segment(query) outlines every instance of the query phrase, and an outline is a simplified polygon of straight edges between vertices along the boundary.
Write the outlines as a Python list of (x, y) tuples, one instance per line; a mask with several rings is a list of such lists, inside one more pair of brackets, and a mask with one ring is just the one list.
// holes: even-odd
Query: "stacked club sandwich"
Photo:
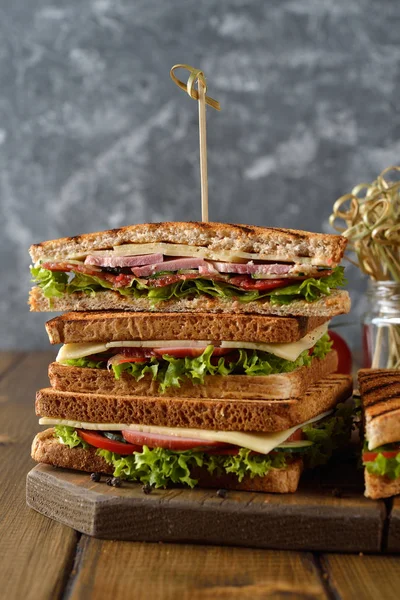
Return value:
[(335, 446), (347, 440), (352, 422), (347, 410), (338, 404), (351, 395), (351, 378), (335, 374), (338, 359), (327, 334), (329, 318), (350, 311), (349, 294), (337, 288), (343, 284), (343, 268), (339, 266), (346, 242), (343, 237), (290, 230), (209, 223), (162, 223), (141, 225), (42, 243), (31, 247), (32, 273), (37, 285), (31, 292), (31, 310), (72, 310), (46, 324), (51, 344), (64, 344), (49, 369), (51, 387), (37, 392), (36, 409), (41, 424), (54, 426), (36, 436), (31, 453), (35, 461), (91, 472), (101, 472), (161, 487), (169, 484), (278, 492), (295, 492), (303, 466), (325, 463)]
[(400, 494), (400, 371), (388, 369), (361, 369), (358, 374), (364, 427), (364, 443), (362, 457), (364, 467), (365, 485), (365, 495), (373, 499), (384, 498)]

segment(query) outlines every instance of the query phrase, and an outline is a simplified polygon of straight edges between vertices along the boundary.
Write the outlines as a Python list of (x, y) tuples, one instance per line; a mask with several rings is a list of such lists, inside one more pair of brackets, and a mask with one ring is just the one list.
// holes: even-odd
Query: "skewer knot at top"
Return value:
[[(187, 92), (192, 99), (199, 100), (199, 94), (194, 86), (197, 81), (198, 86), (203, 85), (205, 95), (207, 88), (206, 80), (203, 71), (186, 64), (177, 64), (172, 67), (170, 71), (170, 75), (175, 84), (183, 90)], [(175, 70), (180, 68), (185, 69), (190, 73), (188, 80), (186, 84), (177, 78), (174, 72)], [(205, 103), (217, 110), (220, 110), (220, 103), (208, 96), (205, 96)]]

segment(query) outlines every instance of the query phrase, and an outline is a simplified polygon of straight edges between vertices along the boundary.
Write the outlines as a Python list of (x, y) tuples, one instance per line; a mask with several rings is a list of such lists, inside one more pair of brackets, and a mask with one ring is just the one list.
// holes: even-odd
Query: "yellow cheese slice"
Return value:
[(104, 431), (119, 431), (128, 429), (147, 433), (160, 434), (181, 437), (223, 442), (252, 450), (263, 454), (267, 454), (280, 445), (297, 430), (308, 424), (319, 420), (330, 414), (333, 411), (327, 411), (305, 422), (283, 431), (271, 433), (251, 433), (232, 431), (217, 431), (202, 429), (151, 426), (138, 424), (92, 423), (82, 422), (70, 420), (63, 420), (44, 417), (39, 419), (39, 425), (63, 425), (81, 429)]
[(303, 351), (312, 348), (316, 343), (328, 330), (328, 322), (318, 327), (298, 341), (289, 343), (262, 343), (240, 342), (221, 342), (221, 347), (228, 348), (241, 348), (259, 350), (271, 353), (281, 358), (291, 361), (295, 361)]
[[(194, 246), (182, 244), (175, 244), (163, 242), (164, 243), (125, 244), (113, 247), (113, 250), (97, 250), (86, 253), (95, 256), (133, 256), (160, 253), (167, 256), (194, 257), (227, 262), (245, 263), (249, 260), (260, 260), (286, 262), (294, 262), (304, 264), (313, 264), (317, 266), (325, 266), (323, 261), (306, 257), (300, 257), (296, 256), (294, 261), (288, 259), (288, 253), (283, 250), (282, 254), (261, 254), (238, 251), (233, 252), (216, 250), (201, 246)], [(78, 255), (72, 255), (68, 258), (82, 258), (82, 254)]]
[(255, 349), (271, 353), (281, 358), (294, 362), (303, 351), (312, 348), (315, 344), (326, 332), (329, 324), (325, 323), (315, 329), (300, 340), (296, 342), (279, 344), (275, 343), (271, 343), (233, 342), (221, 341), (223, 342), (214, 342), (210, 340), (184, 341), (186, 340), (157, 340), (143, 341), (139, 340), (129, 341), (120, 341), (104, 343), (72, 343), (63, 345), (59, 351), (56, 360), (58, 362), (63, 362), (67, 360), (76, 359), (105, 351), (110, 348), (117, 347), (177, 348), (188, 347), (204, 347), (211, 344), (227, 348), (232, 348)]
[(94, 354), (103, 352), (107, 350), (107, 344), (103, 343), (70, 343), (62, 346), (59, 351), (56, 358), (56, 362), (62, 362), (68, 360), (77, 359)]

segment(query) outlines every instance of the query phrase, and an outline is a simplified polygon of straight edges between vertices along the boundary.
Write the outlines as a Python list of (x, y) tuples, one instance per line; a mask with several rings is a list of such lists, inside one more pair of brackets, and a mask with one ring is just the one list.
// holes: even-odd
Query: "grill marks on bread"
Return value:
[(332, 409), (339, 402), (349, 397), (352, 390), (352, 378), (344, 375), (331, 375), (311, 386), (304, 396), (285, 400), (211, 399), (202, 399), (166, 397), (118, 396), (95, 394), (64, 392), (48, 388), (38, 391), (36, 399), (36, 414), (45, 417), (96, 423), (134, 423), (172, 427), (200, 428), (214, 430), (268, 432), (281, 431), (308, 420), (325, 411)]
[(362, 406), (364, 415), (365, 431), (365, 436), (368, 441), (370, 449), (376, 448), (382, 445), (400, 441), (400, 371), (387, 369), (361, 369), (358, 374)]
[(239, 251), (269, 255), (277, 252), (281, 255), (287, 254), (287, 260), (291, 261), (296, 257), (312, 257), (338, 264), (342, 258), (347, 242), (343, 236), (327, 234), (305, 232), (299, 230), (262, 227), (236, 224), (189, 222), (164, 222), (133, 225), (116, 229), (43, 242), (31, 246), (30, 251), (33, 262), (47, 256), (62, 258), (95, 250), (103, 250), (127, 243), (176, 243), (209, 248), (214, 250), (234, 252)]
[[(179, 388), (169, 388), (169, 393), (176, 397), (191, 398), (200, 398), (239, 399), (246, 398), (250, 400), (281, 399), (299, 396), (305, 393), (310, 385), (337, 370), (338, 361), (336, 352), (331, 350), (323, 360), (314, 358), (310, 366), (305, 366), (288, 373), (259, 376), (233, 375), (224, 376), (214, 375), (205, 376), (205, 384), (194, 384), (190, 379), (184, 379)], [(123, 372), (119, 380), (115, 379), (114, 374), (104, 369), (95, 369), (66, 366), (58, 363), (52, 363), (49, 367), (49, 377), (51, 385), (54, 389), (61, 391), (123, 395), (150, 396), (160, 396), (159, 384), (148, 374), (137, 382), (132, 375)]]
[(358, 374), (361, 396), (365, 414), (374, 417), (387, 413), (400, 407), (400, 371), (396, 370), (382, 369), (361, 369)]

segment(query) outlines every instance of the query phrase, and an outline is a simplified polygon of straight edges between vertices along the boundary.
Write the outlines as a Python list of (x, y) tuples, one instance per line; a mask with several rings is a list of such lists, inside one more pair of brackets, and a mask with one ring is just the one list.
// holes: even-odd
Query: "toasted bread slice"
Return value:
[(47, 321), (46, 328), (51, 344), (70, 343), (84, 343), (141, 340), (202, 340), (225, 341), (244, 341), (270, 343), (288, 343), (297, 341), (327, 321), (327, 317), (267, 317), (256, 315), (243, 315), (196, 313), (170, 313), (146, 312), (142, 313), (128, 312), (69, 312)]
[(400, 371), (388, 369), (363, 369), (358, 372), (359, 385), (364, 416), (365, 432), (365, 436), (368, 441), (370, 449), (378, 447), (382, 445), (400, 441)]
[(366, 469), (364, 470), (365, 486), (365, 496), (372, 499), (386, 498), (400, 494), (400, 477), (393, 480), (387, 477), (368, 473)]
[[(253, 478), (246, 476), (241, 482), (232, 474), (220, 475), (210, 475), (206, 469), (196, 468), (191, 475), (198, 480), (198, 487), (207, 488), (222, 488), (230, 490), (239, 490), (276, 493), (291, 493), (296, 492), (303, 467), (302, 459), (294, 459), (285, 469), (273, 469), (264, 477), (257, 476)], [(101, 457), (96, 455), (95, 449), (91, 447), (87, 449), (79, 448), (70, 448), (60, 443), (54, 435), (54, 429), (48, 429), (36, 435), (33, 441), (31, 454), (33, 459), (38, 462), (64, 468), (90, 472), (98, 472), (108, 474), (113, 474), (113, 468)]]
[[(340, 314), (348, 313), (350, 309), (350, 299), (347, 291), (334, 290), (329, 296), (322, 297), (314, 302), (308, 302), (304, 300), (296, 300), (288, 304), (277, 305), (263, 299), (246, 303), (233, 300), (221, 300), (203, 295), (189, 299), (178, 299), (158, 302), (156, 306), (157, 312), (183, 313), (214, 313), (247, 314), (305, 317), (323, 317), (327, 319)], [(138, 312), (148, 312), (155, 309), (148, 298), (135, 298), (131, 296), (125, 296), (111, 290), (98, 292), (91, 296), (81, 292), (77, 292), (57, 298), (47, 299), (40, 287), (35, 287), (31, 290), (29, 303), (32, 311), (46, 312), (81, 311), (101, 311), (122, 310)]]
[[(188, 379), (182, 381), (180, 387), (169, 388), (168, 392), (176, 397), (191, 398), (243, 399), (280, 399), (298, 397), (304, 394), (309, 386), (330, 374), (336, 371), (338, 363), (337, 352), (331, 351), (323, 360), (314, 358), (310, 367), (302, 367), (292, 372), (265, 376), (230, 375), (226, 376), (206, 376), (204, 384), (194, 384)], [(65, 366), (55, 362), (49, 365), (49, 377), (52, 388), (62, 391), (119, 395), (154, 396), (160, 396), (159, 384), (148, 374), (137, 382), (134, 377), (124, 372), (118, 381), (112, 372), (105, 369), (95, 369)]]
[(311, 386), (303, 397), (281, 400), (265, 400), (162, 397), (129, 396), (59, 391), (48, 387), (37, 392), (36, 401), (36, 414), (48, 418), (80, 422), (126, 424), (134, 423), (158, 426), (196, 428), (231, 431), (272, 432), (284, 430), (310, 419), (335, 407), (337, 403), (349, 397), (352, 391), (352, 380), (350, 376), (342, 375), (330, 375)]
[(169, 243), (204, 247), (215, 251), (256, 253), (267, 259), (295, 262), (310, 258), (317, 264), (334, 266), (341, 261), (347, 242), (343, 236), (308, 232), (296, 230), (219, 223), (189, 222), (165, 222), (133, 225), (111, 230), (48, 241), (31, 246), (30, 255), (34, 262), (47, 257), (58, 258), (71, 258), (77, 255), (84, 255), (94, 250), (111, 249), (122, 244)]

